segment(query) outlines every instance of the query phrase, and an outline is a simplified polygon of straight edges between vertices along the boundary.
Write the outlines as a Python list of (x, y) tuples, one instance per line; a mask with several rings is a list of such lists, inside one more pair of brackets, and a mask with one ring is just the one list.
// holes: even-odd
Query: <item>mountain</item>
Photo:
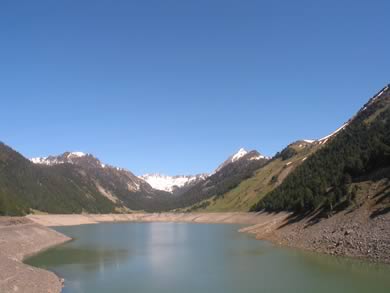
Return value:
[[(271, 159), (266, 157), (255, 151), (248, 151), (241, 149), (222, 163), (210, 175), (202, 174), (191, 176), (167, 176), (156, 174), (148, 174), (138, 177), (130, 171), (105, 164), (92, 155), (80, 152), (66, 152), (60, 155), (28, 160), (5, 144), (0, 143), (0, 214), (16, 215), (30, 212), (67, 213), (107, 213), (137, 210), (156, 212), (173, 210), (198, 211), (255, 211), (263, 210), (272, 211), (286, 210), (298, 212), (322, 209), (329, 212), (347, 205), (355, 205), (369, 193), (371, 197), (378, 197), (378, 203), (384, 204), (390, 201), (388, 193), (390, 185), (390, 87), (385, 87), (365, 104), (352, 118), (331, 134), (317, 140), (300, 140), (290, 144)], [(371, 195), (376, 189), (378, 194)], [(379, 186), (384, 190), (378, 190)]]
[(60, 155), (29, 160), (1, 142), (0, 147), (0, 214), (17, 215), (32, 212), (65, 213), (104, 213), (123, 212), (132, 210), (157, 211), (165, 211), (194, 204), (201, 199), (229, 190), (243, 178), (250, 176), (252, 171), (265, 164), (267, 160), (256, 151), (248, 152), (241, 150), (218, 167), (214, 173), (209, 176), (204, 174), (189, 176), (176, 176), (146, 175), (139, 178), (127, 170), (111, 166), (103, 163), (93, 155), (80, 152), (66, 152)]
[(190, 207), (190, 209), (194, 209), (199, 208), (198, 204), (202, 205), (203, 201), (213, 197), (218, 197), (234, 188), (243, 180), (252, 176), (254, 171), (264, 166), (269, 160), (269, 159), (254, 150), (249, 152), (241, 148), (237, 153), (231, 155), (228, 159), (218, 166), (216, 170), (206, 178), (202, 180), (181, 194), (173, 203), (171, 207), (176, 209), (181, 208)]
[(297, 167), (306, 160), (308, 156), (317, 150), (321, 146), (312, 140), (301, 140), (290, 144), (280, 152), (276, 154), (273, 158), (268, 160), (266, 164), (259, 167), (248, 178), (244, 178), (239, 184), (221, 195), (213, 196), (187, 209), (189, 211), (220, 212), (235, 211), (247, 211), (263, 197), (269, 192), (282, 183), (285, 178)]
[[(284, 181), (289, 182), (290, 175), (295, 178), (297, 173), (301, 172), (300, 166), (309, 164), (309, 159), (315, 154), (320, 157), (323, 155), (322, 151), (317, 155), (316, 153), (332, 144), (335, 137), (350, 129), (351, 125), (359, 124), (359, 121), (363, 120), (365, 125), (369, 125), (375, 120), (379, 118), (379, 124), (382, 124), (389, 108), (389, 88), (385, 87), (365, 104), (359, 112), (335, 131), (325, 137), (315, 140), (300, 140), (290, 144), (276, 155), (264, 166), (255, 171), (251, 177), (241, 181), (237, 186), (220, 196), (214, 196), (195, 205), (186, 210), (206, 211), (210, 212), (235, 211), (262, 210), (264, 203), (271, 202), (274, 195), (273, 190), (276, 188), (280, 198), (287, 193), (289, 187), (283, 190)], [(335, 158), (326, 156), (321, 162), (325, 167), (318, 176), (322, 176), (331, 170), (327, 164), (330, 160)], [(385, 146), (389, 142), (385, 140), (383, 144), (371, 146), (373, 153), (380, 153), (384, 152)], [(361, 194), (363, 189), (368, 187), (361, 187), (356, 181), (367, 179), (367, 175), (360, 178), (355, 178), (351, 188), (359, 188)], [(364, 131), (371, 133), (372, 139), (382, 137), (381, 133), (377, 136), (373, 133), (377, 132), (376, 126), (371, 125), (371, 129), (365, 129)], [(307, 182), (311, 175), (311, 167), (304, 167), (307, 173), (306, 176), (302, 176), (301, 180)], [(337, 146), (337, 150), (341, 150), (346, 145), (352, 145), (351, 134), (348, 137), (349, 142), (343, 144), (344, 146)], [(304, 192), (297, 185), (293, 187), (297, 190), (294, 196), (299, 197), (298, 193), (302, 194)], [(379, 168), (379, 173), (388, 171)], [(378, 186), (386, 185), (386, 183), (381, 182)], [(353, 153), (356, 150), (344, 150)], [(267, 210), (275, 210), (268, 206)], [(362, 148), (367, 147), (367, 142)], [(346, 174), (346, 179), (351, 175)], [(371, 190), (376, 189), (371, 186)], [(334, 151), (331, 155), (335, 155)]]
[(185, 189), (187, 189), (201, 181), (205, 180), (208, 176), (207, 174), (187, 175), (170, 176), (159, 174), (146, 174), (139, 177), (141, 179), (145, 181), (151, 185), (154, 189), (176, 194), (179, 193)]
[(30, 160), (37, 165), (49, 167), (62, 166), (68, 166), (68, 168), (76, 168), (81, 174), (89, 179), (102, 196), (104, 196), (117, 205), (117, 210), (144, 210), (152, 212), (164, 209), (168, 202), (170, 193), (155, 189), (144, 180), (138, 177), (131, 172), (125, 169), (111, 166), (103, 163), (93, 155), (80, 152), (66, 152), (60, 155), (41, 158), (34, 158)]
[(67, 152), (62, 155), (58, 156), (40, 157), (30, 159), (33, 163), (47, 165), (51, 166), (53, 165), (67, 163), (73, 163), (79, 161), (80, 158), (84, 158), (88, 155), (82, 152)]
[[(320, 208), (328, 212), (346, 206), (358, 203), (357, 194), (363, 194), (366, 199), (368, 195), (361, 190), (376, 185), (381, 186), (385, 185), (390, 186), (390, 90), (388, 85), (368, 101), (358, 112), (354, 117), (333, 133), (312, 143), (320, 148), (306, 159), (294, 172), (290, 173), (283, 182), (253, 206), (252, 210), (256, 211), (264, 209), (270, 211), (288, 210), (298, 212), (315, 210)], [(389, 195), (386, 188), (377, 191), (378, 203), (388, 199)]]
[(106, 213), (121, 212), (133, 210), (158, 211), (166, 208), (171, 194), (166, 192), (154, 189), (146, 182), (127, 170), (106, 165), (91, 155), (78, 152), (67, 152), (58, 156), (50, 156), (46, 158), (35, 158), (30, 161), (1, 142), (0, 147), (0, 214), (17, 215), (33, 212), (64, 213)]
[[(120, 187), (132, 192), (137, 192), (152, 193), (154, 189), (143, 180), (139, 178), (129, 171), (124, 169), (104, 164), (98, 159), (92, 155), (81, 152), (66, 152), (57, 156), (52, 156), (40, 158), (32, 158), (31, 161), (35, 164), (50, 166), (65, 164), (69, 164), (80, 168), (92, 175), (96, 177), (102, 182), (109, 180), (114, 181), (110, 183), (108, 182), (105, 184), (114, 186), (112, 183), (116, 182), (115, 186), (116, 188)], [(111, 193), (107, 190), (103, 191), (103, 187), (97, 184), (104, 194)]]
[[(147, 182), (155, 189), (164, 191), (169, 192), (173, 194), (180, 195), (184, 194), (196, 185), (201, 184), (206, 181), (209, 177), (218, 173), (231, 164), (237, 163), (241, 165), (243, 161), (244, 162), (255, 161), (259, 161), (264, 162), (267, 158), (256, 151), (249, 152), (242, 148), (238, 152), (232, 155), (225, 161), (220, 165), (217, 168), (211, 175), (206, 174), (188, 175), (186, 176), (182, 175), (174, 176), (170, 176), (158, 174), (146, 174), (139, 177)], [(252, 165), (257, 165), (256, 163)]]
[(240, 148), (238, 152), (232, 155), (217, 168), (213, 173), (214, 174), (218, 172), (230, 164), (237, 162), (241, 159), (243, 159), (246, 161), (256, 160), (269, 159), (257, 152), (258, 151), (253, 151), (249, 152), (244, 149), (245, 148)]
[(79, 213), (83, 212), (98, 213), (107, 213), (114, 212), (116, 208), (121, 206), (100, 193), (98, 189), (91, 179), (83, 174), (78, 168), (74, 168), (68, 164), (51, 166), (39, 165), (34, 164), (20, 154), (4, 144), (0, 142), (0, 214), (13, 215), (25, 214), (33, 210), (36, 210), (53, 213)]

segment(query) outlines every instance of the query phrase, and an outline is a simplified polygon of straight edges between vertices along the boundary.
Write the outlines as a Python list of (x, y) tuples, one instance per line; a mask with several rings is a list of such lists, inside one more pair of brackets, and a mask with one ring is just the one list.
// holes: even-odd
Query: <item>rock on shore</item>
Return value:
[(382, 263), (390, 263), (390, 213), (377, 214), (373, 214), (371, 205), (369, 202), (355, 209), (350, 209), (339, 212), (328, 218), (313, 216), (300, 217), (291, 215), (283, 224), (277, 226), (276, 229), (270, 229), (261, 225), (256, 225), (242, 229), (243, 232), (247, 232), (255, 234), (258, 239), (267, 239), (281, 245), (299, 248), (327, 254), (359, 258)]

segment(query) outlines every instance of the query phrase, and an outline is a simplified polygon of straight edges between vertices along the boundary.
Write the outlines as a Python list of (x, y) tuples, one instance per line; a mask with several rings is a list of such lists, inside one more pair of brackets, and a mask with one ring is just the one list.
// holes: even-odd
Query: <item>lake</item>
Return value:
[(28, 264), (47, 269), (54, 272), (65, 279), (64, 293), (77, 292), (122, 292), (149, 293), (154, 292), (165, 293), (197, 293), (201, 292), (224, 293), (295, 292), (299, 293), (308, 292), (341, 292), (345, 293), (372, 292), (390, 292), (390, 266), (380, 265), (344, 258), (328, 256), (277, 247), (267, 242), (255, 240), (252, 236), (237, 232), (240, 226), (234, 225), (167, 223), (105, 223), (101, 224), (54, 228), (56, 230), (73, 238), (71, 242), (53, 248), (26, 260)]

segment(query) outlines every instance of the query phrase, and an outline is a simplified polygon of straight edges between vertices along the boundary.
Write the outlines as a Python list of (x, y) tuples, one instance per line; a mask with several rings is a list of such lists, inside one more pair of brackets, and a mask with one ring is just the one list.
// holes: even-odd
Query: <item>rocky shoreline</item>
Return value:
[(270, 240), (277, 244), (322, 253), (338, 256), (343, 256), (367, 260), (373, 262), (390, 264), (390, 213), (381, 214), (373, 217), (369, 204), (362, 206), (355, 210), (348, 210), (340, 212), (328, 218), (319, 218), (318, 215), (307, 216), (303, 218), (291, 216), (282, 224), (276, 229), (267, 231), (261, 224), (255, 225), (242, 229), (241, 232), (246, 232), (255, 234), (257, 239), (263, 239)]
[(45, 270), (29, 266), (23, 263), (23, 259), (55, 245), (63, 243), (70, 240), (70, 238), (44, 226), (38, 224), (26, 218), (22, 218), (0, 217), (0, 292), (21, 292), (36, 293), (48, 292), (52, 293), (61, 291), (62, 285), (62, 280), (53, 273)]

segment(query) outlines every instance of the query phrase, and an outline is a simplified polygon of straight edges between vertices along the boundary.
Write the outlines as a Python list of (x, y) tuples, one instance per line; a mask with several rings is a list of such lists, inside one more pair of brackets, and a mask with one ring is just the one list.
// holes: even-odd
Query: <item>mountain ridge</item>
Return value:
[[(156, 211), (164, 211), (188, 208), (217, 208), (221, 202), (227, 210), (249, 209), (248, 205), (252, 205), (252, 210), (285, 210), (311, 209), (321, 205), (333, 208), (345, 195), (343, 190), (348, 190), (347, 195), (352, 194), (343, 182), (354, 182), (368, 176), (375, 171), (376, 177), (386, 175), (390, 149), (388, 135), (388, 117), (390, 117), (390, 91), (388, 85), (366, 102), (355, 115), (335, 131), (324, 137), (316, 140), (303, 139), (290, 144), (271, 158), (262, 155), (256, 151), (247, 151), (242, 148), (230, 156), (211, 173), (185, 176), (147, 175), (156, 179), (166, 180), (156, 188), (156, 184), (150, 184), (141, 176), (137, 176), (125, 169), (104, 164), (93, 155), (81, 152), (66, 152), (57, 156), (27, 159), (4, 144), (0, 144), (0, 213), (27, 213), (29, 209), (47, 212), (116, 212), (133, 210)], [(336, 172), (331, 177), (329, 172)], [(317, 181), (313, 183), (313, 175)]]

